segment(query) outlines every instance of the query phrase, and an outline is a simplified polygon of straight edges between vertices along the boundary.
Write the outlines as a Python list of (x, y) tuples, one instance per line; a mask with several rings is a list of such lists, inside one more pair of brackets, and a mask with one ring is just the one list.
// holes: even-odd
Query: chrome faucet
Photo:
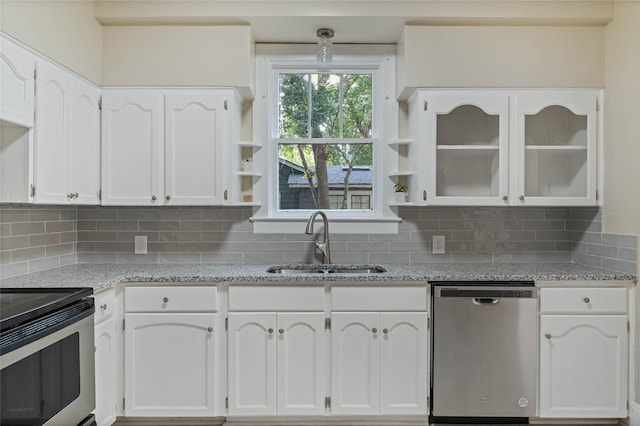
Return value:
[(329, 241), (328, 219), (326, 215), (323, 211), (319, 210), (311, 214), (306, 226), (305, 234), (312, 235), (313, 233), (313, 229), (314, 221), (317, 215), (319, 215), (322, 217), (324, 226), (324, 241), (320, 242), (315, 241), (315, 248), (320, 251), (323, 255), (323, 264), (331, 264)]

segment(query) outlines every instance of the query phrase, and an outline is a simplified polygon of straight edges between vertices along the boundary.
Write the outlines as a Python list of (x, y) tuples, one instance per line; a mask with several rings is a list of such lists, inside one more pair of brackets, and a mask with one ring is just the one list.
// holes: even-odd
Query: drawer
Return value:
[(95, 305), (94, 323), (97, 324), (114, 316), (115, 309), (116, 303), (115, 292), (114, 288), (109, 290), (103, 291), (93, 296)]
[(213, 312), (217, 311), (217, 287), (174, 286), (158, 286), (154, 287), (125, 287), (125, 312)]
[(427, 311), (428, 296), (426, 287), (334, 287), (332, 290), (332, 311)]
[(284, 286), (276, 287), (254, 286), (231, 286), (229, 289), (229, 311), (325, 311), (324, 286), (312, 287), (304, 287)]
[(625, 314), (627, 311), (627, 290), (623, 288), (540, 288), (540, 313), (565, 313), (588, 314)]

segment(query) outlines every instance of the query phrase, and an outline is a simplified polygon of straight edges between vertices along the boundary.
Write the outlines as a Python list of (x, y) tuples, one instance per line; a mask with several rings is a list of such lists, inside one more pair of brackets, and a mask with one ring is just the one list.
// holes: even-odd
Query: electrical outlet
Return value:
[(434, 235), (432, 239), (432, 254), (445, 254), (445, 236), (439, 235)]
[(147, 236), (135, 236), (134, 239), (134, 254), (147, 254)]

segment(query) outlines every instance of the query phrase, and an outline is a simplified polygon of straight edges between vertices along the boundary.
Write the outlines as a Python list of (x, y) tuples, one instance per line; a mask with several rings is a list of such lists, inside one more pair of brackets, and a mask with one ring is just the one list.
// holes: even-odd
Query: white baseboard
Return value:
[(629, 426), (640, 426), (640, 404), (635, 402), (631, 402), (630, 406), (629, 415)]

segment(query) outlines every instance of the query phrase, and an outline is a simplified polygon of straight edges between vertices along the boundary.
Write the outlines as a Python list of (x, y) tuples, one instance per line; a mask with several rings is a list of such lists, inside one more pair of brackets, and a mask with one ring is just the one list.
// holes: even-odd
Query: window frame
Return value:
[[(278, 167), (278, 147), (280, 143), (306, 144), (349, 143), (371, 143), (373, 154), (373, 189), (371, 195), (371, 210), (346, 210), (324, 209), (332, 223), (332, 232), (341, 233), (366, 232), (397, 233), (397, 224), (400, 220), (387, 203), (390, 193), (385, 184), (386, 168), (384, 155), (387, 148), (385, 142), (397, 137), (398, 104), (395, 98), (395, 47), (387, 45), (357, 46), (342, 45), (337, 47), (333, 62), (326, 64), (318, 63), (315, 57), (315, 45), (256, 45), (256, 99), (253, 112), (254, 122), (254, 137), (262, 146), (255, 158), (260, 159), (263, 178), (256, 182), (254, 198), (258, 204), (251, 219), (254, 224), (254, 232), (287, 232), (292, 222), (306, 221), (314, 210), (279, 210)], [(278, 137), (279, 91), (279, 73), (364, 73), (373, 74), (372, 95), (372, 125), (371, 138), (303, 138), (287, 139)]]

